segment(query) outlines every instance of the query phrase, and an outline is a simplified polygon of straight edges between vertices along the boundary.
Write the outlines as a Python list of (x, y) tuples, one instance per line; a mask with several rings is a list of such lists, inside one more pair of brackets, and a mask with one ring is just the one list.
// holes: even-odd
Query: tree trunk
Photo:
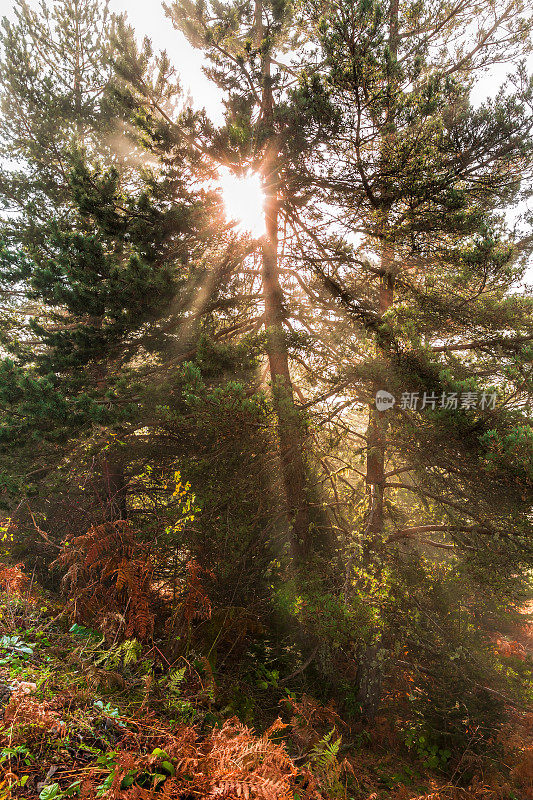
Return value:
[[(387, 422), (387, 411), (378, 411), (374, 404), (369, 409), (369, 419), (367, 429), (367, 451), (366, 482), (369, 499), (369, 509), (365, 533), (367, 538), (364, 548), (368, 559), (375, 558), (383, 544), (385, 515), (384, 510), (386, 446)], [(358, 688), (357, 695), (363, 716), (369, 720), (373, 720), (378, 710), (381, 697), (382, 675), (384, 650), (380, 639), (375, 643), (362, 647), (357, 655), (358, 665), (356, 680)], [(380, 314), (384, 314), (392, 305), (394, 297), (394, 249), (385, 245), (382, 255), (382, 267), (383, 273), (380, 280), (379, 300)], [(387, 355), (387, 344), (378, 340), (376, 347), (378, 354), (385, 359)], [(382, 387), (377, 384), (373, 387), (375, 392)], [(350, 579), (348, 574), (347, 585)]]
[(279, 280), (277, 249), (278, 203), (275, 185), (275, 171), (271, 167), (265, 179), (265, 202), (266, 230), (262, 252), (262, 272), (269, 367), (279, 442), (280, 456), (291, 534), (291, 546), (293, 558), (306, 559), (311, 551), (308, 510), (305, 490), (306, 476), (302, 422), (295, 404), (293, 387), (290, 372), (284, 325), (283, 293)]
[(386, 428), (383, 418), (383, 412), (379, 411), (372, 405), (369, 409), (369, 417), (366, 435), (367, 439), (366, 478), (367, 491), (369, 498), (369, 509), (367, 523), (367, 532), (372, 540), (379, 539), (383, 531), (384, 517), (384, 483), (386, 446), (385, 445)]
[[(386, 412), (379, 412), (373, 403), (369, 408), (369, 417), (366, 435), (367, 439), (367, 449), (366, 484), (369, 497), (369, 512), (367, 528), (367, 532), (376, 543), (382, 537), (384, 521), (384, 495), (387, 422)], [(379, 311), (381, 318), (392, 307), (394, 300), (394, 246), (389, 242), (385, 242), (382, 252), (381, 261), (381, 272), (379, 291)], [(385, 360), (388, 356), (388, 343), (381, 338), (377, 338), (376, 349), (378, 356)], [(385, 387), (374, 384), (374, 394)], [(385, 228), (384, 235), (388, 234)]]
[(126, 486), (123, 465), (105, 458), (102, 464), (102, 479), (103, 485), (102, 498), (104, 509), (104, 517), (106, 521), (114, 522), (114, 521), (127, 519)]
[[(265, 199), (264, 209), (266, 230), (262, 246), (262, 275), (268, 359), (279, 443), (279, 452), (291, 534), (291, 554), (296, 561), (306, 560), (311, 553), (309, 514), (306, 492), (306, 470), (304, 454), (304, 433), (301, 419), (295, 404), (294, 393), (289, 367), (289, 361), (284, 323), (285, 317), (283, 291), (279, 279), (278, 256), (278, 222), (279, 212), (278, 189), (279, 178), (278, 167), (278, 147), (273, 126), (273, 102), (271, 82), (270, 56), (267, 52), (263, 57), (263, 82), (261, 104), (262, 121), (268, 133), (262, 170)], [(256, 43), (258, 48), (262, 47), (263, 29), (261, 0), (256, 0), (255, 9)]]
[[(369, 499), (369, 508), (366, 532), (368, 537), (367, 550), (369, 558), (381, 548), (383, 541), (385, 516), (384, 511), (387, 411), (379, 412), (373, 403), (369, 408), (369, 417), (367, 429), (367, 453), (366, 482)], [(358, 698), (363, 715), (371, 721), (378, 711), (381, 694), (382, 658), (384, 654), (383, 644), (379, 641), (363, 648), (358, 657), (359, 664), (357, 677), (358, 689)], [(399, 29), (399, 0), (391, 0), (389, 26), (389, 45), (392, 69), (388, 79), (388, 102), (382, 146), (382, 171), (385, 176), (390, 174), (387, 164), (389, 146), (393, 144), (395, 137), (395, 107), (394, 88), (395, 80), (394, 69), (398, 51)], [(395, 252), (393, 239), (389, 232), (389, 215), (386, 211), (383, 218), (382, 235), (381, 271), (379, 290), (379, 313), (382, 318), (394, 304), (395, 266)], [(389, 356), (387, 338), (378, 333), (376, 344), (377, 355), (385, 361)], [(388, 189), (384, 182), (382, 195), (386, 198)], [(374, 385), (374, 393), (384, 387)]]
[[(127, 504), (126, 483), (123, 463), (108, 449), (99, 461), (100, 474), (96, 483), (95, 492), (101, 504), (104, 520), (110, 522), (127, 519)], [(106, 387), (106, 365), (101, 363), (97, 365), (95, 378), (97, 387), (102, 390)], [(96, 324), (101, 326), (102, 318), (96, 319)]]

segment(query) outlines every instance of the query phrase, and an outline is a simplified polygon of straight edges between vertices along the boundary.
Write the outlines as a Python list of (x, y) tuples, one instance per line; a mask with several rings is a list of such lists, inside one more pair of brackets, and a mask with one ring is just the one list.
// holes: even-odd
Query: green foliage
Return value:
[[(94, 707), (102, 713), (105, 717), (118, 718), (121, 716), (119, 709), (115, 707), (110, 703), (105, 703), (101, 700), (95, 700), (94, 703)], [(119, 726), (122, 723), (118, 722)]]
[(310, 753), (309, 762), (310, 768), (320, 773), (325, 773), (330, 772), (336, 763), (342, 741), (342, 737), (338, 737), (334, 742), (332, 739), (335, 733), (335, 728), (324, 735), (318, 743), (314, 745)]
[(100, 640), (101, 636), (99, 632), (93, 629), (75, 623), (70, 627), (69, 631), (72, 635), (82, 637), (80, 638), (91, 640), (89, 639), (93, 639)]
[(14, 747), (4, 747), (0, 749), (0, 765), (6, 761), (11, 762), (12, 759), (21, 759), (26, 766), (30, 765), (34, 759), (28, 747), (24, 745), (18, 745)]
[(429, 769), (444, 769), (451, 755), (451, 751), (447, 748), (442, 749), (436, 743), (432, 743), (428, 736), (418, 730), (413, 725), (404, 730), (404, 740), (406, 747), (416, 753), (417, 758)]
[(141, 656), (142, 648), (141, 643), (136, 639), (128, 639), (114, 645), (110, 648), (96, 657), (94, 662), (98, 665), (103, 665), (107, 670), (126, 669), (131, 668), (137, 664)]
[(67, 798), (79, 796), (81, 793), (81, 787), (82, 781), (79, 780), (72, 783), (64, 790), (62, 790), (59, 784), (55, 782), (47, 785), (41, 791), (39, 795), (39, 800), (63, 800)]
[(322, 787), (333, 797), (341, 797), (345, 789), (339, 781), (341, 768), (338, 757), (342, 741), (342, 737), (332, 740), (336, 729), (332, 729), (321, 738), (313, 747), (310, 752), (307, 765), (313, 775), (315, 775)]
[(186, 667), (184, 667), (173, 670), (169, 675), (167, 686), (168, 691), (175, 695), (179, 695), (181, 685), (185, 677)]
[[(351, 717), (374, 716), (384, 696), (405, 720), (404, 743), (428, 769), (453, 767), (460, 752), (487, 750), (502, 722), (505, 692), (519, 696), (531, 667), (499, 661), (485, 632), (527, 599), (527, 574), (531, 567), (531, 299), (517, 289), (533, 246), (527, 213), (515, 229), (503, 215), (529, 198), (533, 150), (530, 115), (533, 83), (516, 59), (530, 48), (531, 20), (496, 2), (456, 4), (265, 0), (262, 4), (177, 0), (166, 8), (171, 20), (203, 54), (224, 105), (224, 121), (218, 127), (187, 105), (170, 60), (94, 0), (61, 0), (35, 13), (21, 1), (0, 34), (3, 120), (0, 124), (0, 291), (7, 307), (0, 329), (0, 502), (11, 515), (0, 527), (4, 552), (22, 554), (44, 573), (59, 540), (67, 548), (91, 527), (91, 548), (68, 563), (68, 583), (85, 594), (91, 624), (109, 623), (87, 576), (106, 525), (139, 530), (146, 573), (143, 634), (173, 670), (154, 684), (169, 693), (170, 712), (187, 725), (219, 713), (213, 675), (193, 699), (187, 693), (194, 678), (216, 668), (223, 710), (251, 722), (291, 676), (323, 697), (335, 696)], [(257, 169), (263, 180), (269, 229), (260, 242), (225, 221), (219, 193), (211, 188), (219, 165), (238, 174)], [(148, 679), (153, 664), (136, 639), (120, 640), (120, 616), (106, 646), (81, 624), (69, 632), (91, 664)], [(164, 751), (154, 752), (158, 765), (127, 764), (118, 787), (119, 756), (114, 752), (99, 763), (109, 771), (96, 793), (158, 788), (175, 768)], [(27, 669), (36, 648), (21, 636), (21, 599), (13, 601), (0, 646), (12, 676)], [(494, 391), (502, 395), (496, 407), (402, 407), (399, 397)], [(330, 730), (306, 758), (332, 794), (339, 792), (339, 739)], [(506, 90), (474, 107), (470, 95), (479, 71), (504, 61), (516, 63)], [(104, 571), (120, 595), (129, 574), (128, 607), (137, 587), (130, 556), (114, 562), (123, 534), (118, 529)], [(388, 412), (378, 412), (373, 397), (382, 386), (398, 398)], [(98, 698), (91, 707), (113, 721), (120, 710)], [(174, 665), (182, 654), (199, 659), (192, 670)], [(251, 640), (263, 638), (262, 657), (248, 653)], [(68, 796), (57, 783), (43, 800)]]

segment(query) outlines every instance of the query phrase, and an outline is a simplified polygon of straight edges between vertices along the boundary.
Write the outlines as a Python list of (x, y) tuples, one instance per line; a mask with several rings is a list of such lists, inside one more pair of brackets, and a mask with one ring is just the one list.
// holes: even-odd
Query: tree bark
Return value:
[[(100, 473), (94, 489), (102, 508), (104, 521), (111, 522), (127, 519), (127, 502), (126, 483), (123, 462), (114, 455), (112, 451), (106, 450), (98, 462)], [(101, 363), (96, 366), (95, 378), (97, 387), (103, 391), (106, 385), (107, 364)], [(100, 318), (95, 321), (98, 326), (102, 326), (102, 319)]]
[[(369, 512), (367, 526), (367, 533), (375, 540), (380, 539), (383, 533), (384, 517), (385, 471), (387, 421), (386, 412), (379, 412), (373, 403), (369, 408), (368, 424), (366, 433), (367, 443), (367, 451), (366, 482), (369, 499)], [(383, 247), (381, 259), (381, 272), (379, 290), (379, 313), (381, 318), (391, 308), (394, 302), (394, 247), (392, 243), (386, 241)], [(376, 350), (379, 357), (386, 359), (388, 355), (388, 344), (378, 335)], [(375, 384), (374, 389), (374, 394), (380, 389), (386, 388)], [(387, 232), (385, 227), (384, 236)]]
[(126, 485), (123, 465), (105, 458), (102, 463), (102, 478), (103, 486), (102, 497), (104, 509), (104, 517), (106, 521), (114, 522), (127, 519)]
[[(289, 357), (286, 340), (284, 299), (279, 277), (278, 253), (279, 189), (279, 176), (278, 165), (279, 153), (273, 118), (273, 99), (271, 85), (270, 55), (266, 52), (263, 56), (263, 81), (261, 103), (261, 116), (267, 136), (262, 172), (265, 201), (264, 206), (266, 231), (262, 242), (262, 276), (268, 360), (279, 443), (279, 451), (291, 536), (291, 552), (293, 559), (300, 561), (308, 558), (312, 551), (310, 534), (309, 513), (306, 491), (306, 469), (304, 453), (305, 446), (303, 425), (295, 403), (294, 390), (289, 367)], [(262, 46), (263, 32), (261, 0), (256, 0), (255, 8), (256, 42), (258, 49)]]
[[(379, 550), (383, 544), (385, 516), (384, 510), (387, 419), (386, 412), (380, 412), (373, 403), (368, 411), (366, 481), (369, 503), (366, 532), (368, 539), (366, 548), (369, 556)], [(384, 649), (379, 641), (363, 648), (359, 655), (359, 663), (357, 677), (359, 701), (363, 715), (370, 720), (374, 719), (380, 703)], [(395, 253), (394, 242), (389, 230), (390, 224), (387, 202), (393, 202), (387, 198), (388, 190), (385, 180), (382, 187), (382, 198), (384, 202), (383, 224), (381, 232), (382, 243), (379, 295), (379, 314), (381, 319), (394, 304), (395, 268)], [(383, 175), (390, 175), (387, 163), (388, 151), (395, 138), (395, 122), (394, 73), (390, 73), (387, 90), (388, 99), (381, 154)], [(394, 71), (398, 51), (399, 29), (399, 0), (391, 0), (389, 26), (389, 45), (391, 64)], [(376, 341), (377, 355), (385, 361), (388, 357), (388, 344), (386, 336), (378, 334)], [(384, 387), (374, 385), (374, 393)]]

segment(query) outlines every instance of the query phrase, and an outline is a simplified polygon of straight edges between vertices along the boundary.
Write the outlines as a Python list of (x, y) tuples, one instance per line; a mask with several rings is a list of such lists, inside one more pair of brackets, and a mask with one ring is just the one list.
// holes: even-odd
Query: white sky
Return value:
[[(140, 40), (146, 35), (152, 40), (155, 49), (166, 49), (169, 56), (179, 72), (184, 90), (190, 92), (196, 108), (205, 107), (215, 122), (221, 120), (223, 107), (219, 97), (217, 88), (206, 78), (202, 71), (202, 58), (199, 52), (191, 46), (183, 35), (175, 30), (163, 10), (161, 0), (110, 0), (110, 9), (116, 13), (126, 12)], [(483, 79), (475, 89), (472, 98), (475, 103), (483, 100), (488, 96), (496, 93), (505, 76), (505, 68), (501, 67), (492, 71), (489, 75)], [(0, 0), (0, 16), (12, 17), (14, 0)], [(29, 7), (38, 7), (40, 0), (27, 0)], [(54, 0), (47, 0), (51, 5)]]
[(146, 35), (152, 40), (155, 49), (166, 49), (171, 60), (178, 70), (184, 90), (191, 93), (195, 108), (205, 107), (214, 121), (222, 120), (223, 107), (219, 97), (219, 90), (207, 78), (202, 71), (202, 58), (198, 51), (189, 44), (184, 35), (175, 30), (163, 10), (161, 0), (111, 0), (110, 5), (111, 10), (117, 12), (127, 12), (129, 18), (140, 39)]
[[(140, 40), (146, 35), (151, 39), (156, 50), (166, 49), (170, 58), (178, 70), (184, 90), (191, 93), (196, 108), (206, 107), (211, 117), (215, 122), (221, 120), (223, 107), (218, 96), (218, 90), (206, 77), (202, 71), (202, 59), (199, 53), (189, 44), (184, 36), (175, 30), (163, 10), (161, 0), (110, 0), (110, 10), (119, 13), (126, 12)], [(12, 17), (14, 4), (13, 0), (0, 0), (0, 16)], [(39, 7), (39, 0), (27, 0), (29, 7)], [(51, 6), (53, 0), (47, 0)]]

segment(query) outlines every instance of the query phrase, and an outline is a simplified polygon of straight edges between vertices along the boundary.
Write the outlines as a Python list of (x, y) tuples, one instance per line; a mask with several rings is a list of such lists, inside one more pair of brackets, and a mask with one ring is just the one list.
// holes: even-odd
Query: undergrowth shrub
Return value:
[(291, 714), (288, 726), (293, 744), (298, 754), (302, 756), (313, 751), (330, 734), (333, 729), (343, 727), (344, 723), (335, 709), (333, 701), (330, 701), (328, 705), (323, 705), (314, 698), (304, 693), (298, 700), (290, 695), (283, 699), (282, 704)]
[[(109, 703), (95, 702), (92, 717), (78, 708), (71, 693), (66, 691), (50, 700), (40, 700), (17, 691), (10, 699), (0, 726), (0, 747), (8, 748), (13, 755), (12, 769), (25, 763), (31, 773), (47, 756), (55, 758), (67, 733), (81, 741), (99, 742), (99, 747), (86, 747), (85, 752), (92, 753), (89, 766), (82, 758), (78, 766), (59, 771), (55, 777), (58, 797), (70, 786), (77, 785), (80, 798), (112, 800), (151, 800), (155, 797), (174, 798), (196, 797), (200, 800), (211, 798), (258, 800), (286, 800), (297, 797), (301, 800), (323, 800), (338, 796), (339, 778), (346, 766), (338, 761), (339, 742), (328, 735), (317, 744), (304, 765), (300, 766), (291, 758), (280, 735), (285, 725), (279, 718), (260, 736), (233, 717), (206, 734), (189, 724), (172, 729), (149, 713), (133, 718), (125, 718)], [(113, 732), (114, 743), (112, 747), (96, 734), (96, 725), (106, 722), (107, 736)], [(38, 793), (15, 795), (36, 798)]]
[(62, 582), (62, 589), (67, 598), (66, 606), (73, 620), (78, 623), (99, 627), (110, 641), (123, 638), (145, 640), (153, 633), (157, 598), (152, 588), (153, 567), (146, 547), (138, 543), (133, 529), (127, 521), (121, 520), (91, 527), (87, 533), (63, 544), (62, 552), (51, 566), (66, 569)]
[(0, 634), (8, 635), (15, 634), (21, 631), (30, 629), (37, 624), (42, 621), (43, 614), (49, 612), (49, 608), (36, 596), (31, 591), (31, 581), (22, 569), (22, 564), (11, 565), (0, 563)]
[[(193, 559), (205, 570), (214, 570), (217, 579), (208, 588), (214, 606), (241, 606), (264, 614), (270, 603), (273, 563), (283, 545), (283, 510), (280, 504), (279, 481), (275, 449), (268, 433), (271, 410), (268, 398), (257, 383), (257, 360), (247, 347), (237, 344), (223, 345), (201, 336), (195, 360), (181, 365), (158, 388), (146, 436), (130, 436), (128, 472), (131, 497), (129, 513), (136, 526), (148, 540), (158, 518), (168, 520), (163, 527), (169, 529), (166, 542), (186, 561)], [(193, 522), (176, 531), (173, 527), (175, 509), (165, 496), (164, 488), (170, 474), (180, 471), (186, 484), (190, 482), (195, 497), (194, 504), (199, 510)], [(149, 482), (146, 478), (146, 463), (153, 465)], [(170, 583), (172, 562), (168, 560), (166, 578)]]
[(19, 564), (13, 565), (0, 564), (0, 591), (6, 592), (8, 595), (15, 594), (21, 594), (27, 587), (29, 583), (28, 577), (23, 573), (23, 566), (20, 562)]
[(452, 559), (436, 564), (419, 555), (411, 554), (400, 559), (389, 575), (386, 598), (382, 606), (383, 640), (390, 653), (388, 690), (389, 712), (400, 717), (405, 744), (427, 767), (464, 774), (465, 780), (472, 774), (471, 763), (483, 754), (490, 758), (497, 757), (497, 734), (506, 717), (504, 698), (512, 689), (501, 661), (489, 637), (480, 629), (476, 619), (490, 601), (488, 593), (478, 598), (477, 588)]
[(114, 755), (107, 762), (109, 773), (105, 778), (89, 776), (81, 785), (81, 798), (92, 798), (97, 796), (127, 800), (147, 800), (153, 797), (156, 789), (166, 798), (192, 797), (255, 800), (283, 800), (297, 796), (302, 800), (321, 800), (324, 796), (320, 781), (307, 767), (299, 768), (290, 757), (283, 743), (274, 741), (273, 737), (285, 726), (278, 720), (260, 737), (235, 719), (230, 719), (206, 737), (200, 737), (193, 727), (184, 727), (174, 734), (159, 735), (159, 746), (144, 752), (138, 735), (126, 736)]

